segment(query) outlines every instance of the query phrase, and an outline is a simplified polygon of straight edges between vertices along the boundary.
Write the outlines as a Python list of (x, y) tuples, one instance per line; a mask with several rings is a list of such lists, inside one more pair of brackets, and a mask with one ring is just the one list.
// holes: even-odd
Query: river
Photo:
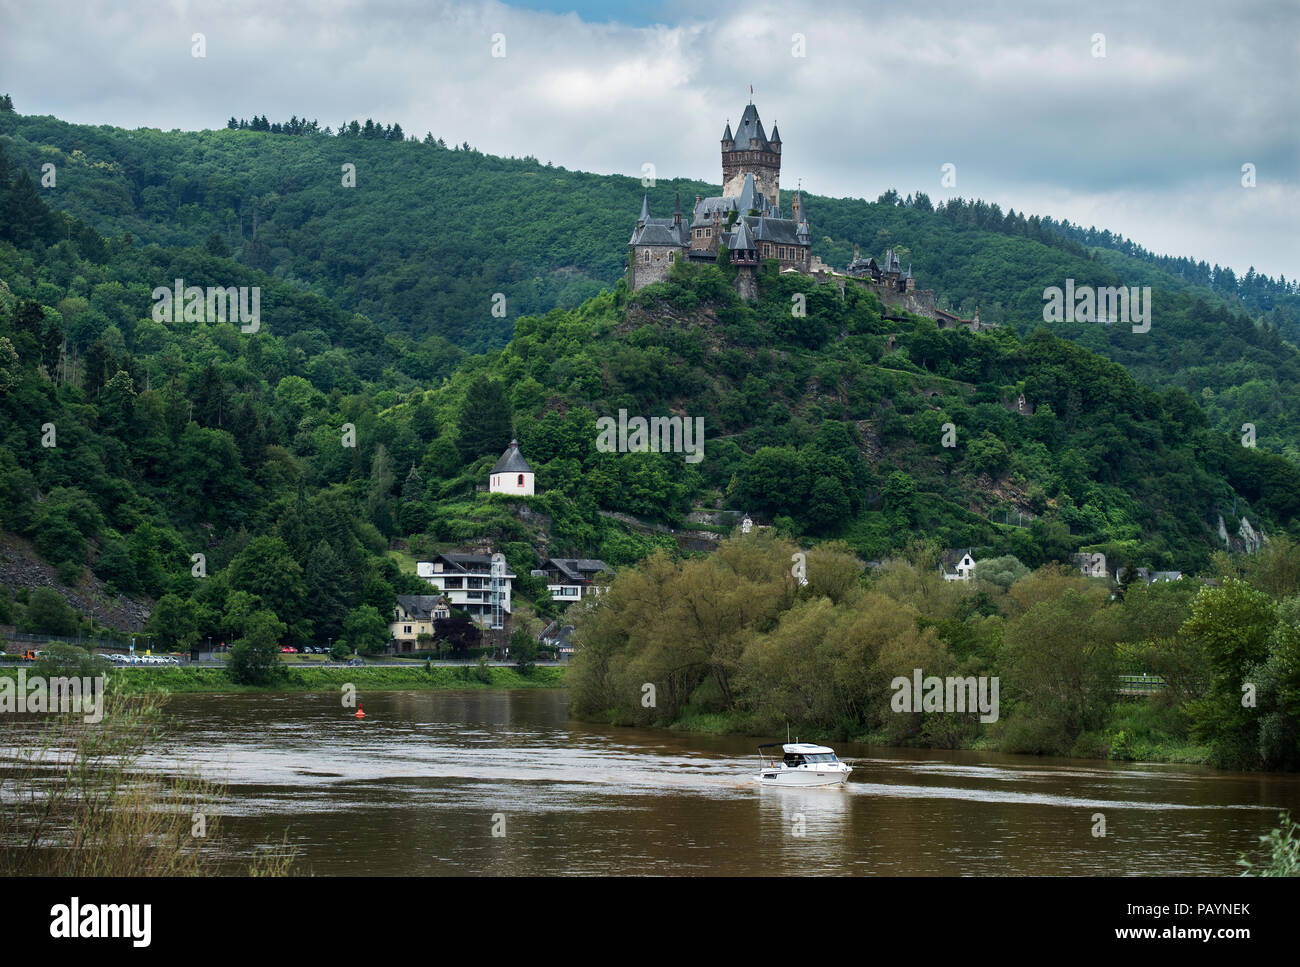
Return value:
[(1259, 853), (1258, 836), (1275, 827), (1281, 807), (1300, 814), (1300, 776), (1231, 773), (1197, 767), (1014, 756), (983, 752), (884, 749), (837, 742), (835, 750), (855, 768), (844, 788), (792, 790), (756, 786), (756, 740), (602, 726), (568, 719), (563, 690), (374, 692), (361, 696), (368, 717), (358, 721), (335, 694), (177, 695), (167, 706), (173, 722), (166, 741), (143, 760), (150, 771), (187, 770), (227, 784), (218, 834), (231, 850), (232, 873), (264, 844), (287, 840), (298, 849), (297, 871), (325, 875), (623, 874), (812, 875), (1236, 874), (1239, 852)]

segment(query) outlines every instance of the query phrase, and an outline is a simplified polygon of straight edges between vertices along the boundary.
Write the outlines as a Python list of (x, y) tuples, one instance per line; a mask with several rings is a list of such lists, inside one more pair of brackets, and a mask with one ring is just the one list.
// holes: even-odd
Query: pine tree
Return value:
[(337, 639), (342, 636), (344, 619), (353, 605), (353, 596), (348, 592), (352, 584), (343, 563), (329, 543), (322, 539), (314, 547), (309, 556), (305, 575), (308, 597), (313, 607), (313, 618), (319, 636)]
[(402, 488), (402, 501), (406, 503), (417, 502), (422, 499), (424, 492), (424, 481), (414, 463), (412, 463)]
[(512, 408), (501, 384), (481, 375), (468, 389), (459, 424), (458, 448), (463, 459), (467, 462), (485, 454), (498, 454), (506, 449), (512, 435)]

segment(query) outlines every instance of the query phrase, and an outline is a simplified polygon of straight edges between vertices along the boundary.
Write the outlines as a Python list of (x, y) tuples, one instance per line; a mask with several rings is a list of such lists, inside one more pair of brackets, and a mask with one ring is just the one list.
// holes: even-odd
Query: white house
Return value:
[(468, 612), (476, 623), (484, 627), (500, 627), (509, 619), (512, 611), (511, 600), (511, 581), (517, 576), (511, 572), (503, 554), (484, 555), (449, 553), (436, 555), (431, 561), (417, 562), (417, 575), (428, 582), (446, 597), (451, 607)]
[(509, 446), (494, 466), (491, 473), (489, 485), (489, 492), (521, 496), (529, 496), (534, 494), (534, 472), (521, 453), (516, 440), (512, 440)]
[(941, 570), (945, 581), (968, 581), (972, 580), (975, 562), (971, 553), (969, 549), (966, 551), (945, 551), (941, 565)]
[(553, 559), (546, 560), (542, 570), (548, 581), (547, 587), (555, 601), (562, 603), (573, 602), (600, 591), (600, 587), (593, 582), (597, 575), (610, 570), (603, 560), (593, 559)]

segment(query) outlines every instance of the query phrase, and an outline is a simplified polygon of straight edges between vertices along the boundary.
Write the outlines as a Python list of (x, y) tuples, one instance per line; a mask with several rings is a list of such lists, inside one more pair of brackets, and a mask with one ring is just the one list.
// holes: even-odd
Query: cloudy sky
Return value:
[[(414, 0), (248, 0), (151, 3), (0, 0), (0, 90), (12, 93), (18, 111), (86, 123), (186, 129), (220, 127), (229, 116), (312, 117), (327, 125), (367, 116), (498, 154), (536, 157), (573, 169), (634, 175), (651, 162), (660, 176), (720, 180), (718, 143), (725, 121), (737, 122), (752, 86), (764, 125), (779, 122), (783, 142), (783, 187), (799, 180), (817, 194), (874, 198), (887, 188), (927, 192), (935, 201), (959, 194), (1122, 233), (1150, 249), (1295, 279), (1300, 273), (1300, 4), (1292, 0), (1235, 4), (1189, 0), (1162, 3), (933, 0), (923, 5), (749, 0), (744, 4), (567, 2), (563, 0), (436, 2)], [(941, 186), (943, 164), (956, 165), (956, 187)], [(193, 34), (203, 33), (207, 56), (192, 57)], [(1245, 164), (1254, 165), (1256, 188), (1242, 187)], [(504, 56), (492, 56), (496, 34), (504, 35)]]

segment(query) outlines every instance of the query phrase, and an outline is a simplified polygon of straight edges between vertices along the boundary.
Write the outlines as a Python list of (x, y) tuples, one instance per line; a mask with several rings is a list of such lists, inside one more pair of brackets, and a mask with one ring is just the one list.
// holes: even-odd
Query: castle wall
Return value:
[[(648, 285), (667, 280), (669, 272), (676, 260), (684, 257), (682, 251), (676, 248), (652, 246), (630, 247), (628, 280), (630, 290), (635, 291)], [(645, 252), (650, 252), (650, 262), (645, 261)], [(671, 261), (669, 253), (674, 253)]]
[(886, 286), (872, 285), (872, 289), (886, 308), (909, 312), (932, 319), (937, 319), (934, 290), (913, 290), (902, 292)]

